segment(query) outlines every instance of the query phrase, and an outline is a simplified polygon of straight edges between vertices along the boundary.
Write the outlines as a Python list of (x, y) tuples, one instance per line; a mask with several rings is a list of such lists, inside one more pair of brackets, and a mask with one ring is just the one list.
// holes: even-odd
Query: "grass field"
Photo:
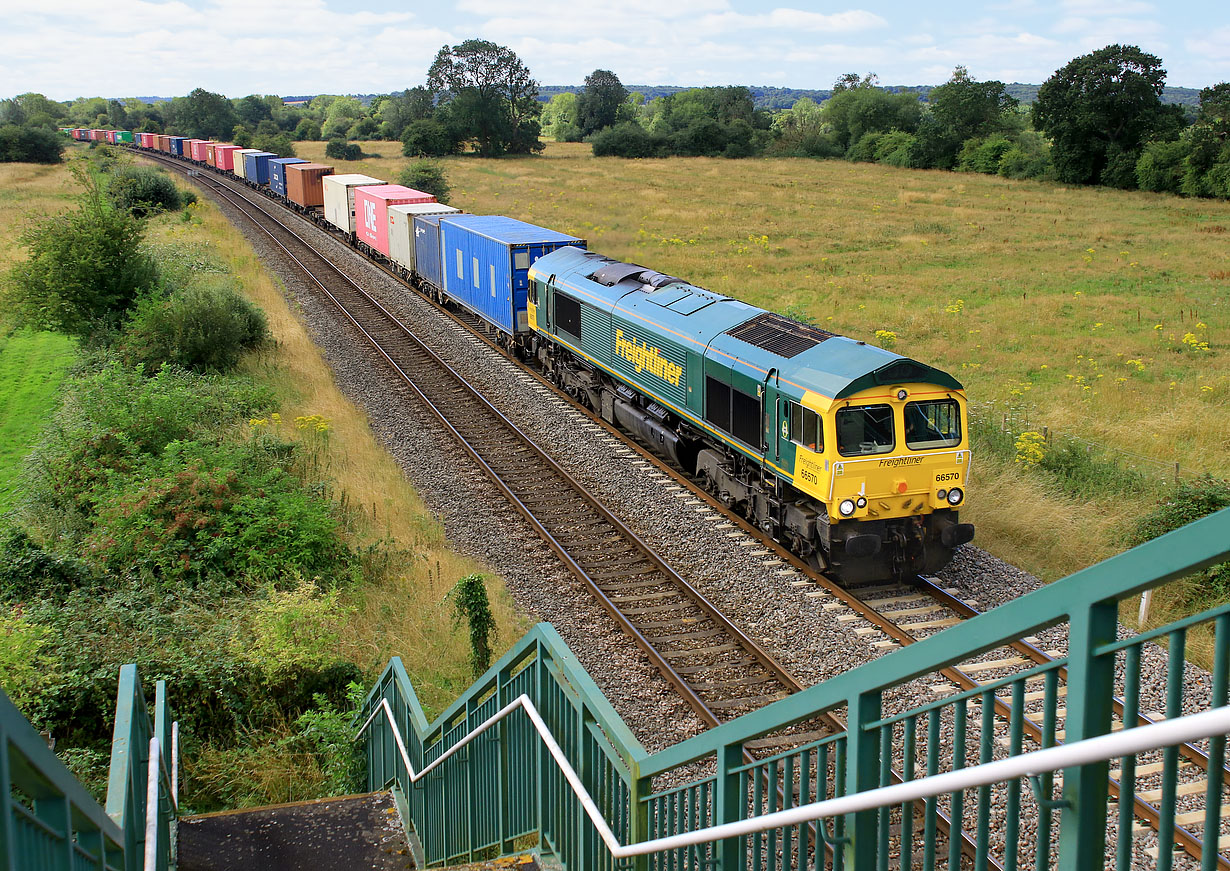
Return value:
[(7, 336), (0, 335), (0, 514), (9, 508), (16, 495), (13, 486), (23, 459), (30, 450), (56, 407), (57, 388), (76, 357), (76, 345), (74, 341), (58, 334), (22, 330)]
[[(800, 159), (594, 159), (587, 145), (549, 144), (541, 157), (488, 160), (465, 155), (444, 160), (453, 188), (452, 204), (477, 213), (501, 213), (580, 235), (605, 254), (638, 262), (764, 307), (807, 317), (834, 331), (873, 342), (878, 329), (895, 333), (892, 349), (946, 369), (961, 379), (983, 420), (1028, 419), (1030, 427), (1088, 439), (1123, 452), (1123, 462), (1166, 477), (1178, 462), (1184, 473), (1230, 474), (1230, 203), (1003, 179), (990, 176)], [(983, 455), (976, 460), (977, 484), (966, 513), (979, 527), (979, 544), (1052, 580), (1122, 549), (1121, 530), (1147, 506), (1139, 499), (1112, 495), (1075, 499), (1011, 460)], [(300, 156), (392, 181), (405, 162), (397, 143), (363, 143), (377, 157), (354, 162), (323, 160), (323, 143), (297, 143)]]

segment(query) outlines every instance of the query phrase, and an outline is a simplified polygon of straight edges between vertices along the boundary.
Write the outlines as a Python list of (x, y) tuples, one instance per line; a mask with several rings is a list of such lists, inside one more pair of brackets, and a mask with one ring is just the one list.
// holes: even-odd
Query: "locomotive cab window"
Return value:
[(579, 340), (581, 336), (581, 307), (579, 301), (557, 291), (554, 296), (554, 317), (557, 330), (565, 332)]
[(905, 407), (905, 434), (907, 446), (913, 450), (923, 450), (958, 446), (961, 441), (960, 411), (958, 403), (952, 399), (937, 400), (907, 403)]
[(844, 456), (854, 456), (871, 455), (891, 452), (895, 446), (892, 407), (883, 404), (877, 405), (845, 407), (836, 413), (837, 449)]
[(822, 434), (817, 413), (802, 406), (798, 403), (791, 401), (789, 405), (790, 421), (790, 440), (795, 443), (815, 453), (823, 450)]

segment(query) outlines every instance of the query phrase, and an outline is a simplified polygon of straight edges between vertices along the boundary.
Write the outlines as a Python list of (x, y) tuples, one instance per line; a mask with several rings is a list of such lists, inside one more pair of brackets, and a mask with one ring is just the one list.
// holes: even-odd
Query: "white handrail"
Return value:
[(147, 786), (144, 855), (144, 871), (157, 871), (158, 848), (157, 836), (158, 830), (159, 783), (160, 771), (160, 749), (158, 737), (151, 737), (149, 748), (149, 762), (147, 770)]
[(1097, 762), (1230, 733), (1230, 705), (998, 760), (967, 768), (817, 802), (733, 822), (626, 846), (621, 845), (530, 699), (524, 693), (477, 726), (421, 772), (414, 772), (389, 702), (383, 698), (353, 739), (359, 739), (383, 708), (390, 723), (398, 749), (412, 783), (416, 782), (516, 708), (523, 708), (614, 859), (671, 850), (867, 810), (872, 810), (1019, 778)]

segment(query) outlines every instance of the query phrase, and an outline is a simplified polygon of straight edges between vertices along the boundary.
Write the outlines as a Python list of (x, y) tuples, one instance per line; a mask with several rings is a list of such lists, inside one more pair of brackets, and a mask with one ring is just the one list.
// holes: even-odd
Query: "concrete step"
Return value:
[(382, 792), (180, 818), (178, 871), (359, 871), (403, 871), (415, 865), (390, 792)]

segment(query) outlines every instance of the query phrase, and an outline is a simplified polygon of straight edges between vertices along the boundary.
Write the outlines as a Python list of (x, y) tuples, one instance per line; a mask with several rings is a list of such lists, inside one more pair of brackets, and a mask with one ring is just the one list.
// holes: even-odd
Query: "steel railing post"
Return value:
[[(628, 796), (629, 805), (628, 812), (628, 843), (635, 844), (650, 840), (649, 825), (649, 810), (645, 797), (652, 794), (652, 779), (640, 777), (639, 768), (634, 765), (630, 773)], [(632, 858), (631, 863), (625, 867), (633, 871), (649, 871), (649, 855), (641, 855)], [(726, 866), (722, 866), (722, 871), (726, 871)]]
[[(1114, 601), (1101, 601), (1070, 616), (1067, 676), (1067, 703), (1063, 743), (1067, 744), (1109, 733), (1112, 727), (1112, 704), (1115, 659), (1113, 655), (1095, 656), (1095, 647), (1116, 641), (1119, 611)], [(1103, 866), (1105, 859), (1109, 763), (1102, 761), (1064, 770), (1063, 800), (1057, 868), (1072, 871)]]
[[(722, 824), (736, 821), (744, 818), (747, 802), (741, 786), (742, 779), (736, 769), (743, 764), (742, 743), (723, 746), (718, 749), (716, 760), (717, 765), (714, 804), (715, 824)], [(722, 871), (735, 871), (743, 866), (744, 851), (741, 838), (727, 838), (718, 843), (716, 849), (717, 867)]]
[[(845, 781), (847, 796), (874, 789), (879, 786), (880, 766), (880, 743), (878, 735), (867, 731), (864, 725), (881, 718), (882, 698), (879, 689), (857, 694), (849, 700)], [(845, 846), (846, 867), (852, 871), (874, 871), (876, 866), (878, 810), (864, 810), (846, 815), (845, 832), (848, 840)]]

